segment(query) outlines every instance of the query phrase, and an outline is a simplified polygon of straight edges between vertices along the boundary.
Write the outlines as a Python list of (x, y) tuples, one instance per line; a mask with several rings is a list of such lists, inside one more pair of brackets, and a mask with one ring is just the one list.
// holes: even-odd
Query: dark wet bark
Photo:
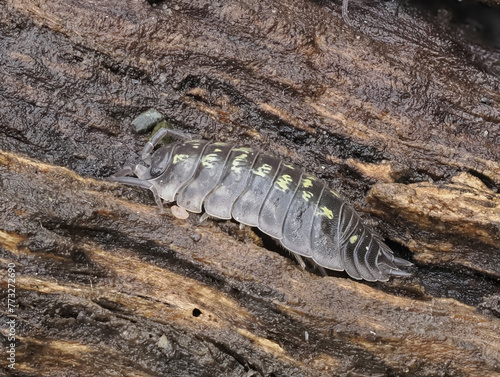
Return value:
[[(140, 1), (106, 2), (12, 0), (0, 2), (0, 246), (2, 266), (15, 263), (17, 314), (16, 376), (257, 376), (412, 375), (490, 376), (500, 373), (500, 235), (500, 54), (453, 25), (431, 24), (414, 11), (385, 2), (350, 7), (351, 27), (340, 18), (340, 1), (170, 1), (153, 5)], [(325, 277), (301, 269), (283, 253), (263, 248), (269, 242), (229, 221), (199, 224), (197, 214), (184, 221), (158, 212), (150, 193), (102, 180), (126, 164), (136, 162), (148, 135), (136, 135), (130, 126), (131, 118), (149, 107), (157, 108), (178, 128), (209, 138), (250, 145), (302, 166), (341, 192), (385, 238), (398, 255), (415, 261), (414, 276), (381, 284), (358, 283), (341, 274)], [(7, 316), (7, 269), (2, 269), (2, 316)], [(0, 366), (8, 372), (6, 357), (1, 356)], [(6, 342), (6, 324), (2, 322), (2, 339)]]

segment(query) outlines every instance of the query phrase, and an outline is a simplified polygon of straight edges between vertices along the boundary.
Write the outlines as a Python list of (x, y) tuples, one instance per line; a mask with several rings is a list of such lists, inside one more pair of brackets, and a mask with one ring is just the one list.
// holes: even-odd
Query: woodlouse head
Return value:
[(152, 178), (158, 177), (160, 175), (165, 171), (168, 166), (173, 146), (172, 144), (168, 144), (170, 145), (163, 146), (154, 152), (151, 158), (150, 173)]

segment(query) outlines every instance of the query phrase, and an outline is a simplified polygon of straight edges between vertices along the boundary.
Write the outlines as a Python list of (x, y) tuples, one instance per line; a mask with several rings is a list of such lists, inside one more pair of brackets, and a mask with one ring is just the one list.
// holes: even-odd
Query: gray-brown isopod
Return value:
[(227, 143), (204, 140), (184, 140), (162, 146), (153, 152), (154, 146), (170, 131), (163, 128), (152, 137), (143, 150), (142, 159), (149, 167), (138, 164), (132, 167), (126, 167), (111, 177), (114, 181), (150, 189), (158, 205), (162, 207), (162, 200), (173, 202), (191, 212), (200, 213), (204, 210), (209, 216), (220, 219), (234, 219), (239, 222), (257, 228), (278, 241), (300, 261), (302, 257), (310, 258), (318, 265), (327, 269), (347, 272), (352, 278), (370, 281), (387, 281), (390, 276), (409, 276), (399, 268), (412, 264), (395, 256), (376, 234), (363, 223), (355, 210), (319, 179), (306, 173), (298, 167), (275, 157), (261, 153), (245, 147), (238, 147)]

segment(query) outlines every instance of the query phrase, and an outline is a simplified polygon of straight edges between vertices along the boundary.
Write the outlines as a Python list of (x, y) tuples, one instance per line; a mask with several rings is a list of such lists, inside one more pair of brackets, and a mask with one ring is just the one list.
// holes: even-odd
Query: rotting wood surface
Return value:
[[(351, 27), (342, 22), (339, 2), (301, 1), (171, 1), (152, 6), (145, 2), (0, 1), (0, 239), (2, 264), (16, 263), (17, 328), (16, 376), (234, 376), (429, 375), (487, 376), (500, 375), (500, 193), (500, 109), (499, 52), (465, 41), (460, 33), (446, 33), (446, 26), (430, 24), (408, 8), (395, 12), (394, 3), (358, 4), (350, 10)], [(300, 269), (290, 258), (264, 248), (253, 232), (229, 222), (199, 224), (196, 214), (185, 221), (159, 213), (149, 193), (102, 180), (127, 163), (136, 162), (147, 137), (132, 133), (129, 120), (150, 106), (158, 109), (179, 128), (207, 137), (245, 144), (273, 153), (323, 178), (352, 202), (389, 242), (395, 251), (415, 261), (414, 276), (381, 284), (362, 284), (340, 274), (324, 277)], [(6, 270), (2, 270), (1, 288), (7, 288)], [(8, 373), (7, 359), (2, 357), (0, 365)]]

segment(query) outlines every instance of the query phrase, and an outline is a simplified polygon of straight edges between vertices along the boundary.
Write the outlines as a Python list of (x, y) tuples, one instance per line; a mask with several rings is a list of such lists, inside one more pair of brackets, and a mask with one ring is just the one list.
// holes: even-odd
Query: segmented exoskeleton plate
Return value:
[[(331, 270), (346, 271), (352, 278), (370, 281), (387, 281), (391, 275), (404, 276), (410, 275), (398, 268), (412, 264), (394, 256), (392, 252), (371, 229), (365, 226), (355, 211), (322, 181), (306, 173), (298, 167), (275, 157), (244, 147), (239, 147), (226, 143), (198, 140), (179, 141), (161, 147), (152, 153), (154, 147), (169, 130), (161, 129), (145, 146), (142, 158), (150, 166), (137, 165), (133, 167), (126, 167), (112, 177), (115, 181), (147, 188), (153, 192), (156, 201), (161, 208), (162, 200), (173, 202), (191, 212), (200, 213), (203, 209), (209, 216), (220, 219), (234, 219), (239, 222), (257, 228), (277, 240), (294, 255), (312, 259), (317, 265)], [(137, 177), (126, 177), (133, 174)]]

